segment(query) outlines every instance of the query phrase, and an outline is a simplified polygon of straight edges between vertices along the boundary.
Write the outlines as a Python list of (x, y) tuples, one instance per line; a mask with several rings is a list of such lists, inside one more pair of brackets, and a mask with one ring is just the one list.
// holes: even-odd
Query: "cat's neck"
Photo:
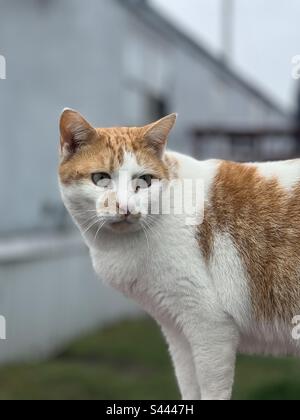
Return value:
[(135, 232), (123, 233), (117, 233), (105, 228), (97, 235), (96, 240), (93, 233), (85, 236), (88, 247), (95, 250), (103, 250), (104, 247), (107, 252), (113, 252), (117, 250), (125, 250), (134, 252), (138, 249), (147, 252), (152, 249), (163, 247), (169, 243), (170, 235), (177, 235), (179, 231), (185, 232), (188, 231), (193, 230), (193, 227), (186, 224), (186, 215), (164, 215), (158, 217), (154, 223)]

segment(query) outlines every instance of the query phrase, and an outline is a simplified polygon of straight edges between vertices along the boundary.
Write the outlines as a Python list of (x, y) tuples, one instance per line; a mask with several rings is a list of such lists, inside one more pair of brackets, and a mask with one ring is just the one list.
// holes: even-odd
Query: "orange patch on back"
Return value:
[(285, 190), (276, 179), (268, 179), (261, 176), (254, 165), (223, 162), (220, 166), (211, 191), (210, 202), (206, 209), (203, 223), (198, 230), (198, 239), (204, 256), (208, 262), (213, 252), (214, 242), (214, 234), (219, 233), (225, 233), (229, 234), (245, 266), (248, 277), (254, 314), (258, 319), (269, 320), (276, 318), (290, 322), (294, 316), (300, 314), (300, 184), (296, 185), (292, 191)]

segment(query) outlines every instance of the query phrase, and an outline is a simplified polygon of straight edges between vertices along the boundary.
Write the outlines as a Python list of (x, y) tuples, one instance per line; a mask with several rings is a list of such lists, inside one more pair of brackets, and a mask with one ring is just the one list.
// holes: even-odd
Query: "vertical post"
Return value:
[(234, 0), (221, 0), (221, 6), (222, 10), (221, 11), (221, 40), (223, 60), (227, 62), (232, 58), (233, 54), (234, 28)]

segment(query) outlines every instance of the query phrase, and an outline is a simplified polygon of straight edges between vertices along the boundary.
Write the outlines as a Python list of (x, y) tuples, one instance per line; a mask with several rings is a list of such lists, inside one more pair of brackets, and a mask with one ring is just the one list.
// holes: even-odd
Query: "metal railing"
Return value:
[[(194, 128), (192, 132), (194, 140), (194, 155), (199, 158), (206, 154), (213, 141), (220, 145), (222, 142), (226, 142), (229, 156), (225, 156), (236, 160), (244, 161), (251, 160), (258, 160), (256, 161), (269, 160), (292, 159), (300, 156), (300, 126), (278, 127), (248, 127), (250, 128), (241, 127), (210, 126), (212, 127), (202, 127)], [(215, 156), (208, 156), (218, 158), (218, 146), (214, 152)]]

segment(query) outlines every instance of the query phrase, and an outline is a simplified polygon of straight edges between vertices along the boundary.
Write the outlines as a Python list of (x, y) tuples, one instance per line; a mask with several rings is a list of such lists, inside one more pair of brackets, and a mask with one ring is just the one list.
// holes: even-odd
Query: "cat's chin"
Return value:
[(120, 222), (107, 223), (105, 227), (107, 231), (108, 230), (114, 233), (119, 234), (134, 233), (140, 231), (142, 228), (141, 224), (138, 222), (118, 221)]

